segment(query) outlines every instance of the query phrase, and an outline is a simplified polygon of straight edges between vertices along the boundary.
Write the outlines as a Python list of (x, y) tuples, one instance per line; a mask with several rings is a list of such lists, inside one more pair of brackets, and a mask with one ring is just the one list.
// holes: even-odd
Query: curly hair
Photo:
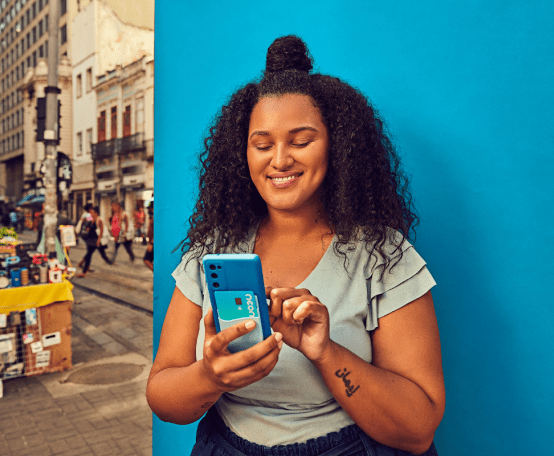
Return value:
[[(400, 159), (376, 110), (360, 91), (338, 78), (312, 72), (312, 59), (303, 41), (294, 35), (276, 39), (268, 50), (265, 72), (261, 80), (249, 83), (234, 93), (215, 118), (204, 143), (204, 149), (200, 156), (199, 196), (189, 221), (190, 225), (187, 236), (182, 243), (184, 252), (193, 247), (193, 257), (200, 257), (202, 252), (219, 253), (236, 248), (245, 240), (254, 222), (267, 214), (267, 208), (250, 177), (246, 153), (250, 116), (255, 105), (263, 97), (300, 94), (309, 96), (320, 113), (329, 134), (328, 169), (320, 190), (320, 198), (330, 225), (337, 238), (335, 253), (344, 257), (346, 267), (346, 252), (355, 248), (356, 242), (363, 240), (371, 253), (375, 248), (384, 260), (384, 270), (391, 265), (391, 258), (396, 258), (391, 267), (402, 257), (400, 246), (412, 233), (418, 221), (409, 191), (407, 178), (400, 169)], [(388, 244), (393, 246), (392, 252), (384, 246)]]

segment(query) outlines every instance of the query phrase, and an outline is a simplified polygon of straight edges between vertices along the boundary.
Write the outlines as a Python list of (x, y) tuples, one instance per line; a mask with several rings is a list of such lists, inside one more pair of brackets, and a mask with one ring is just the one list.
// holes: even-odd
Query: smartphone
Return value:
[(260, 258), (255, 254), (208, 254), (202, 260), (216, 327), (219, 332), (242, 321), (252, 320), (256, 322), (256, 327), (248, 333), (232, 341), (228, 347), (229, 351), (234, 352), (244, 350), (262, 341), (271, 335), (271, 330)]

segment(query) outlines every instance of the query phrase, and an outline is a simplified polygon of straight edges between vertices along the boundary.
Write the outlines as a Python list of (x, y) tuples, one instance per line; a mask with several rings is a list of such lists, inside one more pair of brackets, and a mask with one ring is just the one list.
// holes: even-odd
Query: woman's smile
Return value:
[(280, 174), (275, 174), (268, 176), (268, 177), (275, 188), (285, 188), (290, 186), (294, 184), (301, 177), (302, 173), (284, 173)]

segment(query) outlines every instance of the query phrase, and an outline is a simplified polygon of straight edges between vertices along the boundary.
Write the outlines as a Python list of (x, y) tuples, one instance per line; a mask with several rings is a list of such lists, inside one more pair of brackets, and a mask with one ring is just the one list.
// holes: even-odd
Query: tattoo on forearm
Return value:
[(346, 390), (345, 390), (347, 397), (351, 397), (359, 388), (359, 384), (358, 386), (354, 386), (351, 381), (347, 378), (348, 376), (351, 372), (347, 370), (347, 368), (346, 367), (341, 370), (340, 369), (335, 372), (335, 376), (342, 379), (344, 383)]
[(205, 403), (200, 407), (204, 409), (209, 409), (214, 403), (215, 402), (207, 402)]

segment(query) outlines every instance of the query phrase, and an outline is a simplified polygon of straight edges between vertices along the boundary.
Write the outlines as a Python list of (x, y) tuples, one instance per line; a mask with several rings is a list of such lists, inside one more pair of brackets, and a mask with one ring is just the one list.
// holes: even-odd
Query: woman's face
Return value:
[(98, 213), (94, 209), (90, 209), (90, 214), (94, 220), (95, 219), (98, 217)]
[(303, 208), (307, 205), (318, 204), (316, 193), (325, 178), (328, 164), (328, 131), (322, 120), (320, 113), (309, 96), (296, 94), (287, 94), (282, 96), (262, 98), (254, 107), (251, 115), (248, 134), (247, 157), (251, 179), (270, 210), (273, 209), (291, 211)]

